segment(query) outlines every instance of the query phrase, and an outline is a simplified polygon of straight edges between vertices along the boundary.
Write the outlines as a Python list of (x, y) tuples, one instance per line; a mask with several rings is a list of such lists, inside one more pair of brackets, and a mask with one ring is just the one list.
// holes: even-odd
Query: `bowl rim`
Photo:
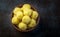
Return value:
[[(27, 32), (31, 31), (35, 29), (39, 23), (40, 19), (40, 14), (36, 8), (31, 4), (30, 4), (33, 9), (38, 12), (37, 24), (36, 22), (37, 25), (31, 29), (29, 30), (21, 30), (14, 25), (12, 24), (13, 27), (17, 30), (21, 32)], [(13, 8), (15, 8), (16, 7), (23, 6), (25, 4), (18, 4), (18, 5)], [(11, 15), (11, 20), (12, 18), (12, 14), (14, 9), (13, 9)], [(12, 23), (12, 22), (11, 21), (11, 23)]]

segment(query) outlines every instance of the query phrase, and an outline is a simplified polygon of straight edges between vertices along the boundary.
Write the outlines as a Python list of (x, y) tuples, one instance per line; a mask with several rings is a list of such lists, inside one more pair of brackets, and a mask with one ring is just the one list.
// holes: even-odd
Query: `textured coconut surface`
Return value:
[[(60, 29), (59, 21), (60, 23), (59, 19), (60, 21), (60, 12), (59, 1), (57, 0), (51, 0), (45, 1), (47, 0), (43, 1), (45, 0), (26, 0), (28, 1), (24, 0), (0, 0), (0, 37), (45, 37), (49, 36), (47, 37), (52, 36), (50, 37), (55, 36), (58, 34), (59, 37), (60, 35), (59, 36), (60, 32), (59, 28)], [(38, 26), (35, 30), (25, 33), (20, 32), (15, 29), (12, 25), (11, 20), (11, 13), (13, 12), (11, 12), (15, 7), (16, 5), (20, 4), (24, 4), (27, 3), (31, 4), (37, 9), (40, 14), (40, 22)]]

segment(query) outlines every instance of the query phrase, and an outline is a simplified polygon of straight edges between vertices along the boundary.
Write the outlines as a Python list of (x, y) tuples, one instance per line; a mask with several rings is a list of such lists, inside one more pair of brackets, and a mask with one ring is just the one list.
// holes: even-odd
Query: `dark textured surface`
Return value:
[[(60, 17), (60, 7), (59, 6), (60, 4), (58, 0), (51, 0), (45, 1), (47, 0), (43, 1), (45, 0), (28, 0), (30, 1), (26, 0), (28, 1), (24, 0), (0, 0), (0, 37), (48, 37), (46, 36), (51, 37), (55, 36), (55, 37), (60, 35), (60, 24), (59, 26), (60, 19), (59, 21)], [(26, 33), (22, 33), (18, 31), (14, 28), (13, 27), (11, 24), (10, 17), (11, 19), (11, 12), (15, 6), (19, 4), (23, 4), (24, 3), (30, 3), (31, 4), (39, 11), (41, 18), (39, 25), (37, 28), (38, 29), (36, 29), (31, 32)], [(58, 34), (58, 35), (57, 36), (57, 34)]]

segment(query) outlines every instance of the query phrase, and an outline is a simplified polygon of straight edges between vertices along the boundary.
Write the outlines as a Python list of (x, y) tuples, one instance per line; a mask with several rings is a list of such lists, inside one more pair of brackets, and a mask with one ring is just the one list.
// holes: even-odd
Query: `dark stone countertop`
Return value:
[[(60, 16), (60, 12), (59, 14), (60, 10), (59, 4), (60, 4), (58, 0), (47, 0), (49, 1), (45, 0), (46, 1), (42, 0), (0, 0), (0, 37), (47, 37), (48, 35), (48, 37), (52, 36), (50, 37), (55, 36), (56, 37), (57, 33), (59, 37), (60, 31), (60, 26), (59, 24), (60, 20), (59, 22)], [(13, 12), (11, 12), (16, 5), (20, 4), (24, 4), (25, 3), (30, 3), (31, 4), (37, 9), (40, 14), (40, 22), (38, 26), (35, 30), (32, 31), (27, 33), (23, 33), (18, 31), (14, 28), (13, 27), (11, 23), (11, 13)]]

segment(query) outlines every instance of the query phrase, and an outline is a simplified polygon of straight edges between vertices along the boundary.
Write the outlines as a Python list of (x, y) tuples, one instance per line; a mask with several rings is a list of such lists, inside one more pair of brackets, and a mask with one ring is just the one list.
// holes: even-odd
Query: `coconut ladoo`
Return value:
[(22, 22), (26, 23), (27, 25), (31, 20), (32, 19), (28, 16), (25, 16), (22, 18)]
[(31, 17), (36, 20), (38, 16), (38, 12), (37, 11), (33, 11), (33, 13)]
[(32, 9), (27, 9), (23, 10), (24, 15), (31, 16), (33, 11)]
[(27, 26), (30, 28), (32, 28), (36, 26), (36, 21), (33, 19), (31, 19), (31, 21), (29, 25)]
[(18, 24), (19, 29), (24, 30), (28, 29), (27, 28), (27, 25), (24, 23), (22, 22)]
[(17, 7), (15, 7), (13, 11), (14, 15), (15, 14), (19, 11), (21, 11), (21, 8)]
[(16, 17), (21, 21), (23, 17), (23, 12), (19, 11), (16, 13)]
[(25, 9), (30, 9), (31, 7), (31, 5), (29, 4), (24, 4), (22, 8)]
[(12, 19), (12, 24), (16, 24), (16, 26), (19, 22), (19, 21), (15, 15)]

